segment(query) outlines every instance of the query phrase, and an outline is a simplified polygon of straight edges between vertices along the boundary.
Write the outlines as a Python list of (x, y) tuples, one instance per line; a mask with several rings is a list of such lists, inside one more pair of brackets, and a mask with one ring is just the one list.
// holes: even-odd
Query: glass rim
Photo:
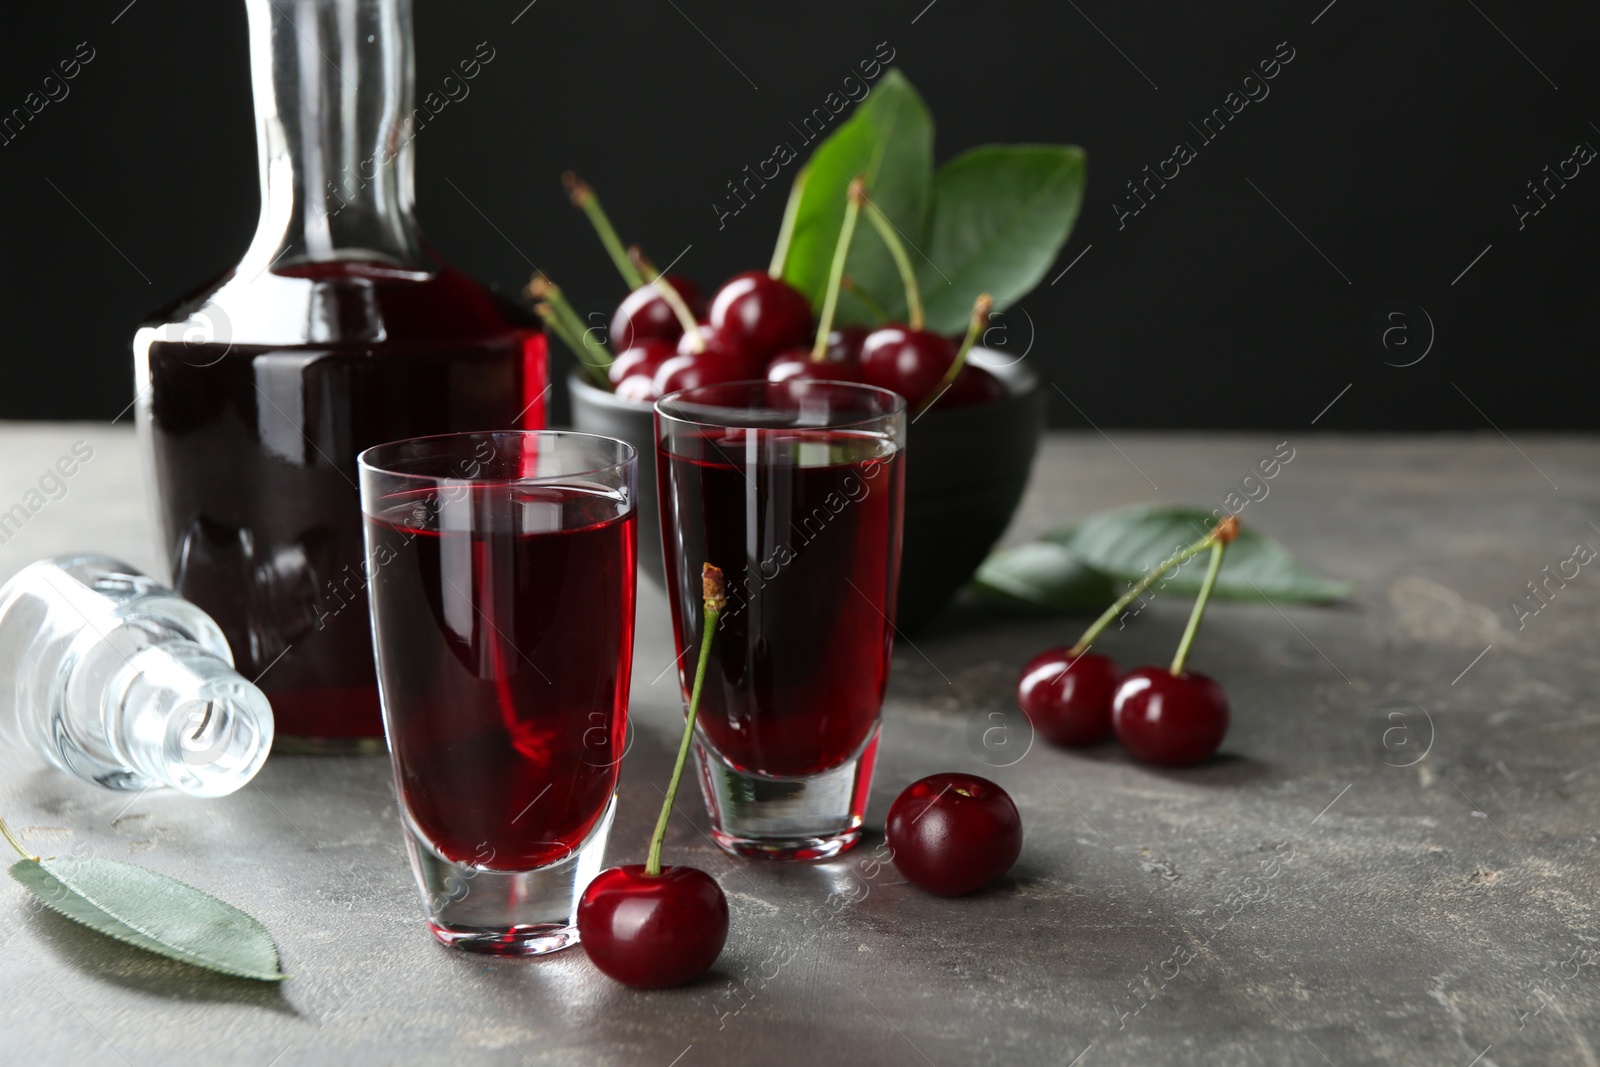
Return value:
[[(623, 439), (601, 434), (561, 429), (491, 430), (457, 432), (400, 439), (375, 445), (361, 451), (356, 458), (359, 473), (418, 483), (466, 485), (546, 485), (637, 466), (639, 450)], [(618, 450), (618, 458), (614, 461), (556, 474), (533, 476), (495, 477), (482, 474), (470, 477), (457, 474), (433, 474), (400, 469), (376, 455), (386, 450), (495, 438), (536, 438), (582, 442), (601, 442)], [(470, 454), (459, 458), (475, 459)]]
[[(652, 407), (658, 420), (689, 426), (716, 427), (781, 431), (796, 428), (788, 426), (752, 426), (747, 422), (732, 421), (714, 422), (669, 411), (664, 407), (670, 402), (680, 402), (683, 397), (704, 390), (762, 386), (789, 385), (788, 381), (776, 383), (763, 379), (739, 379), (727, 382), (708, 383), (676, 391), (659, 398)], [(888, 409), (879, 413), (839, 422), (828, 421), (816, 426), (801, 427), (807, 429), (850, 429), (872, 425), (903, 416), (908, 407), (904, 398), (891, 390), (862, 383), (820, 379), (798, 379), (807, 385), (853, 393), (859, 395), (889, 398)], [(707, 403), (705, 409), (733, 412), (757, 409)]]

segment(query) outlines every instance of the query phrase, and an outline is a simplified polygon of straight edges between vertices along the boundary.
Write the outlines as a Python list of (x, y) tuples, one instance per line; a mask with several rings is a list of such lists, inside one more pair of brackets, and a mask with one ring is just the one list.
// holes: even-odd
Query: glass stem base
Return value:
[(558, 951), (579, 943), (575, 914), (580, 894), (600, 871), (616, 804), (614, 795), (590, 835), (567, 857), (540, 868), (523, 871), (502, 871), (455, 862), (442, 857), (406, 819), (406, 842), (430, 930), (442, 944), (465, 951), (504, 956), (532, 956)]
[(857, 843), (870, 790), (880, 729), (876, 727), (857, 755), (840, 766), (807, 778), (773, 778), (737, 771), (698, 736), (695, 745), (702, 787), (712, 824), (711, 837), (725, 851), (741, 857), (792, 860), (820, 860), (838, 855)]

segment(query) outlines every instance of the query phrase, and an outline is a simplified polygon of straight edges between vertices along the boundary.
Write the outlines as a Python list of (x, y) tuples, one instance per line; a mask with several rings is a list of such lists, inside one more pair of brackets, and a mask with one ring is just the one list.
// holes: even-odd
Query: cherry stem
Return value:
[(604, 344), (591, 336), (591, 332), (558, 286), (541, 273), (534, 276), (523, 291), (525, 296), (540, 301), (535, 310), (557, 336), (572, 350), (586, 370), (609, 391), (611, 386), (605, 370), (613, 360), (612, 354)]
[(587, 356), (586, 343), (571, 331), (569, 324), (563, 321), (560, 312), (549, 302), (542, 302), (535, 307), (536, 312), (546, 325), (574, 354), (578, 361), (601, 388), (612, 392), (612, 385), (603, 365), (590, 360)]
[(40, 862), (40, 857), (27, 850), (13, 833), (2, 817), (0, 819), (0, 834), (23, 858), (31, 860), (36, 863)]
[(925, 319), (920, 292), (911, 263), (898, 233), (892, 223), (877, 205), (869, 198), (865, 198), (865, 214), (887, 247), (901, 277), (908, 307), (908, 324), (912, 330), (923, 330)]
[(572, 172), (563, 173), (562, 180), (573, 204), (583, 210), (614, 264), (631, 290), (639, 288), (645, 284), (645, 280), (628, 258), (621, 241), (592, 188)]
[(808, 168), (802, 167), (792, 184), (768, 272), (770, 277), (781, 280), (785, 271), (787, 260), (808, 175)]
[(918, 408), (916, 415), (920, 415), (935, 404), (938, 400), (953, 384), (965, 364), (968, 355), (987, 323), (993, 304), (990, 294), (982, 294), (976, 299), (966, 333), (954, 359), (944, 375), (934, 389)]
[(655, 877), (661, 874), (660, 854), (666, 830), (690, 747), (712, 643), (720, 615), (726, 606), (726, 589), (722, 571), (709, 563), (703, 563), (702, 575), (704, 615), (702, 641), (682, 737), (675, 764), (651, 842), (645, 869), (646, 876)]
[(1192, 644), (1196, 635), (1223, 561), (1227, 542), (1221, 539), (1215, 539), (1211, 547), (1211, 555), (1207, 571), (1183, 635), (1181, 639), (1170, 668), (1170, 673), (1175, 677), (1181, 676)]
[(1237, 535), (1239, 524), (1237, 516), (1230, 515), (1221, 521), (1201, 538), (1180, 550), (1148, 572), (1123, 595), (1114, 602), (1088, 627), (1080, 638), (1067, 652), (1073, 658), (1086, 652), (1101, 632), (1131, 603), (1140, 597), (1169, 571), (1179, 566), (1206, 549), (1215, 541), (1232, 541)]
[(865, 195), (862, 181), (859, 177), (851, 181), (844, 216), (832, 260), (817, 332), (811, 355), (812, 360), (821, 361), (825, 355), (828, 337), (837, 308), (838, 299), (850, 246)]
[(545, 276), (539, 275), (530, 281), (526, 291), (529, 296), (543, 300), (553, 308), (562, 325), (594, 359), (589, 365), (599, 368), (608, 367), (614, 358), (608, 347), (600, 340), (592, 336), (592, 329), (584, 321), (559, 287)]
[(705, 345), (703, 336), (691, 310), (671, 282), (648, 261), (637, 246), (630, 246), (627, 253), (630, 261), (643, 276), (651, 280), (645, 284), (652, 285), (671, 309), (682, 327), (685, 334), (691, 338), (691, 350), (696, 353), (704, 351)]
[(857, 299), (862, 302), (870, 313), (874, 316), (876, 323), (881, 324), (888, 320), (888, 315), (881, 305), (868, 293), (863, 289), (850, 277), (846, 274), (841, 280), (841, 290), (850, 292)]

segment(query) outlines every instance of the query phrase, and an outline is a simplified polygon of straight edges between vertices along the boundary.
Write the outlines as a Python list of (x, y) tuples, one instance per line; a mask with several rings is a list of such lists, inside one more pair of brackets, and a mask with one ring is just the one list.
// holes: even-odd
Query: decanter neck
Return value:
[(413, 215), (413, 168), (411, 150), (413, 86), (412, 0), (246, 0), (262, 194), (261, 220), (241, 270), (275, 270), (339, 260), (373, 261), (404, 270), (431, 271)]

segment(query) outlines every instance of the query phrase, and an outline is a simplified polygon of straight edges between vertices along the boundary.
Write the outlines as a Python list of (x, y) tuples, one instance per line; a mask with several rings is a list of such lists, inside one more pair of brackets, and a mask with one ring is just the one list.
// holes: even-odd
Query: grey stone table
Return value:
[[(1011, 1064), (1595, 1064), (1600, 1043), (1600, 932), (1594, 924), (1600, 873), (1600, 568), (1586, 566), (1519, 617), (1509, 604), (1571, 557), (1578, 541), (1600, 548), (1600, 443), (1590, 439), (1523, 437), (1351, 438), (1290, 434), (1294, 457), (1243, 516), (1356, 589), (1339, 608), (1215, 605), (1193, 659), (1231, 690), (1235, 719), (1221, 759), (1180, 773), (1135, 766), (1112, 745), (1080, 755), (1037, 745), (1009, 766), (968, 739), (1010, 705), (1014, 671), (1032, 650), (1072, 637), (1080, 622), (1009, 618), (964, 605), (897, 648), (870, 824), (877, 829), (897, 789), (926, 773), (956, 768), (991, 775), (1016, 798), (1028, 833), (1022, 859), (1007, 879), (977, 896), (951, 901), (920, 894), (883, 862), (879, 833), (837, 862), (781, 866), (731, 861), (708, 845), (698, 797), (684, 796), (666, 854), (715, 873), (734, 912), (726, 953), (711, 976), (682, 990), (638, 994), (601, 978), (578, 949), (540, 961), (494, 961), (444, 950), (425, 933), (405, 860), (385, 760), (273, 757), (252, 787), (218, 802), (97, 792), (12, 753), (0, 754), (0, 809), (38, 850), (128, 858), (194, 882), (258, 915), (275, 934), (292, 980), (275, 989), (211, 976), (106, 941), (29, 904), (21, 887), (0, 879), (0, 1059), (3, 1063), (289, 1065), (442, 1062), (541, 1064)], [(1126, 435), (1053, 435), (1011, 538), (1022, 538), (1103, 507), (1154, 498), (1217, 506), (1282, 437)], [(0, 428), (0, 511), (21, 500), (80, 438), (94, 456), (0, 548), (0, 577), (43, 555), (86, 546), (156, 563), (131, 433), (101, 425)], [(612, 856), (641, 859), (680, 723), (662, 597), (643, 593), (633, 701), (637, 738), (624, 768)], [(1105, 646), (1130, 665), (1169, 657), (1188, 605), (1159, 601)]]

